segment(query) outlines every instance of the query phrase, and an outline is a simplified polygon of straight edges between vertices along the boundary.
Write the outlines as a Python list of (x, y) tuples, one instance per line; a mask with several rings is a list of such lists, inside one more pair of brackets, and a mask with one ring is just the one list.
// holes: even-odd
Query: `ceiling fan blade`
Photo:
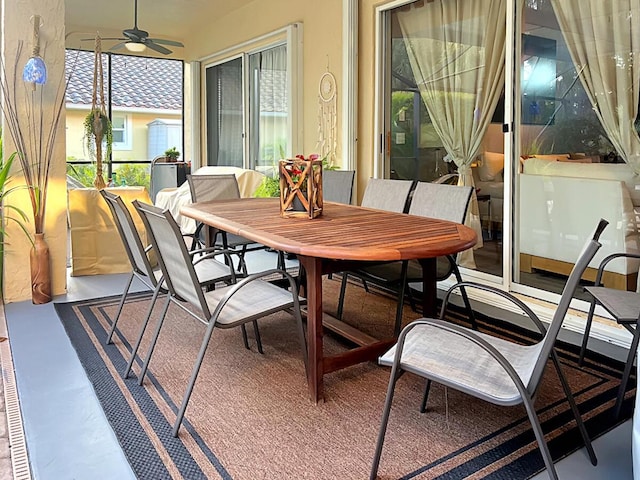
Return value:
[(174, 46), (179, 47), (184, 47), (184, 44), (180, 42), (172, 40), (161, 39), (155, 38), (147, 38), (147, 41), (151, 41), (157, 44)]
[(166, 55), (172, 53), (172, 51), (147, 39), (144, 43), (147, 47), (158, 52)]
[[(123, 41), (111, 47), (109, 50), (114, 51), (112, 50), (117, 50), (123, 48), (128, 41)], [(118, 40), (120, 40), (119, 38)]]

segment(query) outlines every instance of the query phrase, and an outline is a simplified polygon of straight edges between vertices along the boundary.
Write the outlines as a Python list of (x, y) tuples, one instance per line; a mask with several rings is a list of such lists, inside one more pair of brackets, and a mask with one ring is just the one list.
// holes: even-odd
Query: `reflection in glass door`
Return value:
[[(637, 175), (640, 171), (640, 162), (632, 160), (640, 151), (638, 108), (639, 100), (637, 46), (628, 41), (639, 28), (640, 5), (619, 9), (594, 0), (581, 0), (579, 9), (565, 8), (570, 2), (552, 0), (543, 2), (524, 2), (520, 74), (520, 123), (518, 131), (521, 168), (517, 175), (516, 250), (514, 280), (520, 284), (559, 294), (582, 245), (592, 234), (599, 219), (604, 218), (611, 222), (601, 238), (603, 245), (584, 277), (584, 283), (594, 282), (597, 265), (608, 253), (638, 251), (638, 234), (634, 210), (640, 203)], [(605, 286), (636, 290), (638, 261), (621, 259), (610, 263), (605, 272)]]
[(458, 257), (460, 266), (499, 277), (503, 276), (502, 253), (502, 219), (504, 207), (504, 139), (501, 123), (503, 104), (498, 105), (504, 86), (505, 38), (505, 0), (436, 0), (431, 2), (419, 1), (390, 10), (386, 20), (386, 42), (388, 57), (386, 64), (385, 161), (384, 171), (389, 178), (418, 180), (428, 182), (436, 181), (475, 186), (475, 190), (466, 224), (476, 230), (479, 239), (476, 249)]

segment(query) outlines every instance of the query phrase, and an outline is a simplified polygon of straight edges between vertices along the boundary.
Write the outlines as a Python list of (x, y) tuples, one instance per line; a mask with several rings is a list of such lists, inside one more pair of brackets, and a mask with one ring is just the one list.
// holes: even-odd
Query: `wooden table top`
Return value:
[(307, 218), (282, 218), (279, 214), (279, 200), (275, 198), (252, 198), (198, 203), (181, 207), (181, 213), (205, 224), (249, 239), (275, 249), (305, 256), (341, 260), (385, 261), (430, 258), (458, 252), (472, 247), (477, 241), (475, 232), (466, 226), (447, 221), (328, 202), (324, 202), (323, 215), (311, 220)]

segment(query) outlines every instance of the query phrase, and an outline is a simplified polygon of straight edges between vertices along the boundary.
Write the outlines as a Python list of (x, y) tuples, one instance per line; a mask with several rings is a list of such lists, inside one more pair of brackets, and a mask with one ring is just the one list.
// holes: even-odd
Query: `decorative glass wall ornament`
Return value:
[(319, 83), (319, 92), (318, 97), (319, 101), (318, 120), (318, 139), (317, 148), (321, 158), (325, 158), (329, 166), (333, 166), (336, 159), (337, 141), (337, 99), (336, 80), (333, 74), (328, 71), (321, 76)]
[(39, 33), (40, 26), (42, 25), (41, 17), (39, 15), (35, 15), (31, 18), (33, 25), (33, 38), (32, 55), (27, 61), (23, 69), (23, 82), (32, 83), (34, 90), (36, 84), (42, 85), (46, 83), (47, 79), (47, 72), (46, 65), (43, 58), (40, 56)]

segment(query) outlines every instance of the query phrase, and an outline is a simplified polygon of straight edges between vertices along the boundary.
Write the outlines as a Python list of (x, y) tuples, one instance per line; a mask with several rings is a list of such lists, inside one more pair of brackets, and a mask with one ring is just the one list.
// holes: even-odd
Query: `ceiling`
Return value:
[[(250, 3), (255, 0), (138, 0), (138, 27), (149, 32), (150, 38), (161, 38), (181, 41), (188, 47), (189, 32), (206, 27), (212, 20), (223, 16)], [(89, 1), (85, 0), (65, 0), (65, 20), (67, 43), (68, 47), (93, 49), (92, 43), (86, 40), (79, 44), (80, 39), (92, 38), (98, 31), (102, 37), (120, 36), (123, 29), (134, 27), (134, 0)]]

